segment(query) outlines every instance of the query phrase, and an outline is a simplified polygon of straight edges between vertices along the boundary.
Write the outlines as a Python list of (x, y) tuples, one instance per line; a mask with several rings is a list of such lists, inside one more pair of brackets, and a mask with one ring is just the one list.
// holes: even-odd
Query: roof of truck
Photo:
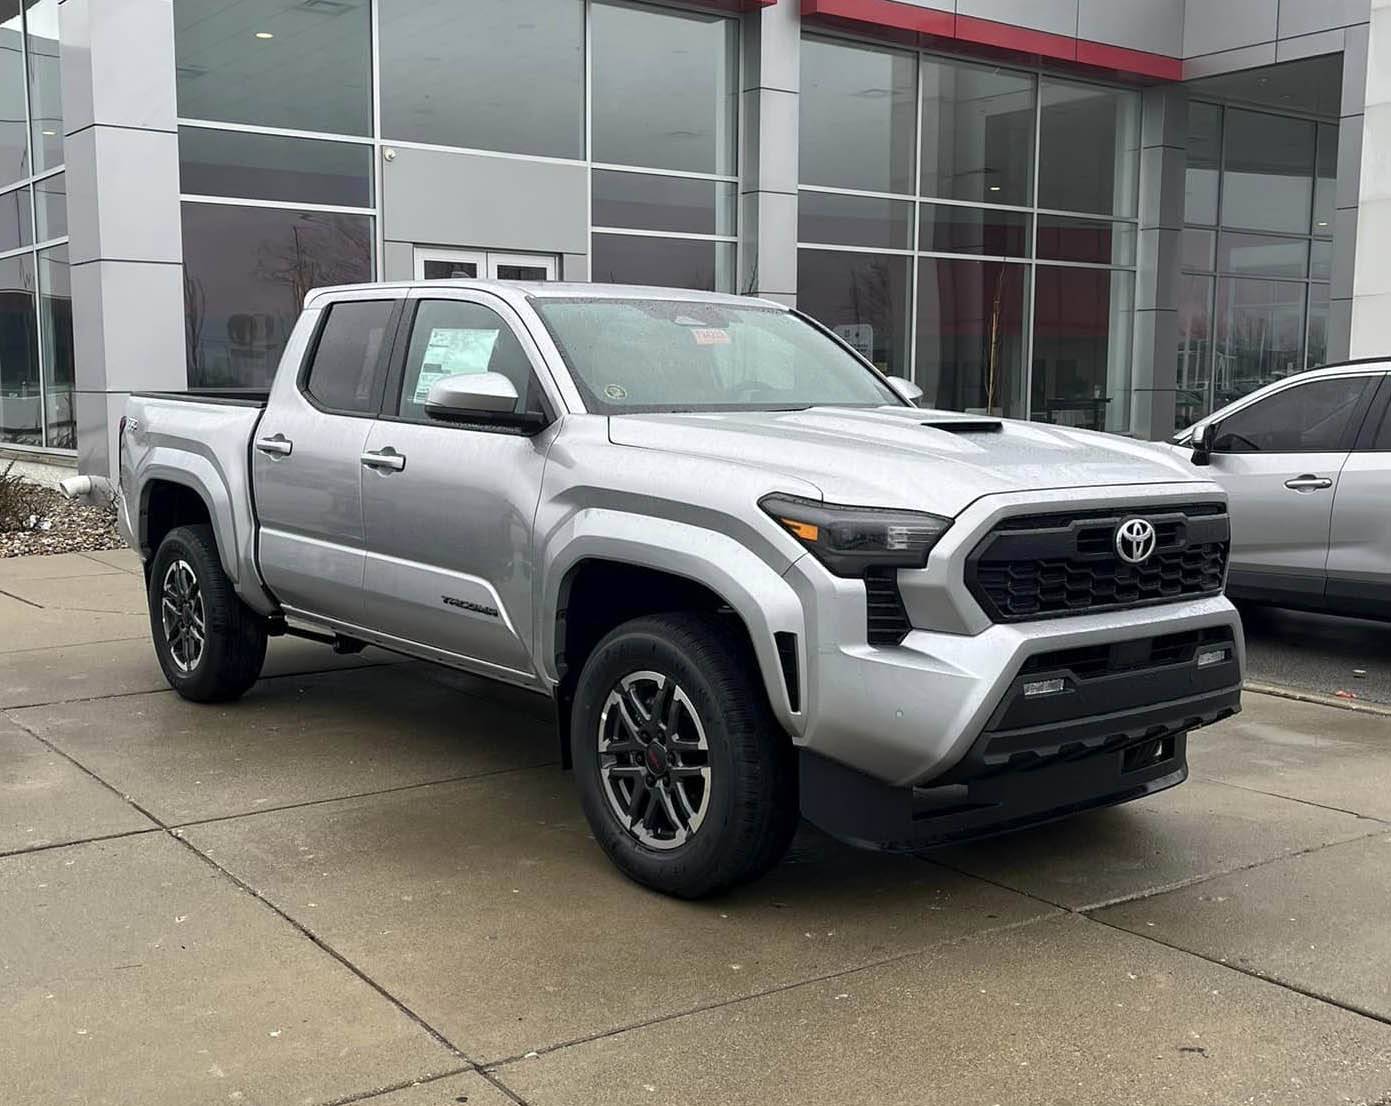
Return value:
[(773, 301), (731, 294), (667, 287), (580, 282), (530, 282), (472, 279), (452, 280), (421, 280), (367, 283), (326, 287), (312, 290), (306, 298), (306, 307), (322, 298), (340, 294), (377, 290), (397, 292), (418, 288), (463, 288), (488, 291), (510, 301), (521, 299), (654, 299), (726, 304), (747, 306), (751, 304), (785, 309), (785, 305)]

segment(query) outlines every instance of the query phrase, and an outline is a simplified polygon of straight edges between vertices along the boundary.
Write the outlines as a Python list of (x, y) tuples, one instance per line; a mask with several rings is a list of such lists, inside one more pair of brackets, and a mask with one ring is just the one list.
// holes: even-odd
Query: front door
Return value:
[(540, 495), (543, 468), (554, 427), (528, 437), (504, 425), (440, 423), (425, 416), (424, 401), (432, 382), (444, 375), (490, 372), (506, 375), (518, 390), (518, 410), (552, 411), (535, 367), (540, 360), (520, 322), (503, 302), (484, 292), (423, 288), (412, 293), (414, 317), (398, 344), (405, 354), (395, 358), (380, 419), (373, 424), (365, 449), (362, 490), (366, 553), (364, 595), (366, 627), (437, 652), (439, 659), (525, 685), (537, 680), (531, 654), (534, 578), (532, 525)]
[(553, 255), (505, 253), (493, 251), (451, 249), (417, 246), (415, 250), (415, 277), (420, 280), (453, 279), (480, 279), (534, 281), (555, 281), (558, 274), (557, 260)]

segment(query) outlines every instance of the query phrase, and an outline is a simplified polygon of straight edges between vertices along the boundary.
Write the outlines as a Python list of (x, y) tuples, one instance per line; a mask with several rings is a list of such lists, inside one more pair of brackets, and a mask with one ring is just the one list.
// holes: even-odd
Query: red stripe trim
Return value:
[(803, 16), (845, 20), (988, 46), (1022, 54), (1066, 61), (1153, 79), (1177, 81), (1182, 77), (1182, 61), (1165, 55), (1114, 46), (953, 13), (894, 0), (801, 0)]

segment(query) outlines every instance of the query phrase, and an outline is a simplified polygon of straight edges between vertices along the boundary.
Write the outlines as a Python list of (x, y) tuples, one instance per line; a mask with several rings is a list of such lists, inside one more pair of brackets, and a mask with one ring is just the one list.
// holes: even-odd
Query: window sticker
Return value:
[(691, 333), (697, 345), (703, 346), (720, 345), (729, 345), (731, 341), (728, 330), (717, 328), (693, 328)]
[(474, 329), (438, 327), (433, 328), (426, 348), (414, 395), (414, 403), (422, 404), (426, 401), (431, 386), (440, 379), (453, 375), (475, 375), (487, 372), (499, 332), (497, 329)]

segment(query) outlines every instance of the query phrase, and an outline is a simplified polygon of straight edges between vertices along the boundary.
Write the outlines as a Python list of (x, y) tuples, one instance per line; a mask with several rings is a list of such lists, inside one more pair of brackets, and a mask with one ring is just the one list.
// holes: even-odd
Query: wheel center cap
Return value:
[(664, 748), (658, 744), (654, 743), (647, 747), (645, 754), (645, 761), (648, 771), (655, 776), (665, 775), (668, 767), (668, 756)]

